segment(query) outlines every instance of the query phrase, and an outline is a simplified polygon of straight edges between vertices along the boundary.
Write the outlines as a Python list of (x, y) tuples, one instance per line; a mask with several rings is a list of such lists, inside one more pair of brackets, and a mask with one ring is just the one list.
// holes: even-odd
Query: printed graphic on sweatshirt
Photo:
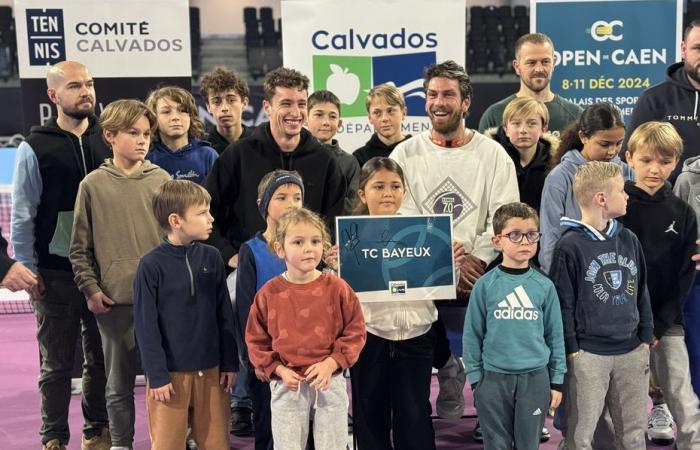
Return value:
[(594, 295), (601, 303), (617, 306), (626, 304), (636, 298), (636, 289), (638, 269), (636, 263), (633, 259), (623, 255), (619, 255), (615, 252), (608, 252), (599, 255), (590, 262), (586, 271), (585, 280), (590, 283)]
[(539, 312), (535, 307), (522, 285), (519, 285), (514, 291), (506, 295), (506, 299), (497, 304), (498, 308), (494, 310), (494, 315), (495, 319), (504, 320), (528, 320), (533, 321), (539, 319)]
[(423, 201), (422, 206), (433, 213), (440, 214), (451, 214), (453, 218), (453, 225), (458, 224), (472, 212), (477, 209), (476, 205), (459, 187), (449, 176)]

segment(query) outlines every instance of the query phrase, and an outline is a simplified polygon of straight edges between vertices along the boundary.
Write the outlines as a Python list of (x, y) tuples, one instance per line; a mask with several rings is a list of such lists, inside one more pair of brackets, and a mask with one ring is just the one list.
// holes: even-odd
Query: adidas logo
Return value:
[(539, 316), (539, 311), (536, 310), (525, 290), (521, 284), (513, 290), (515, 291), (506, 296), (506, 299), (497, 304), (498, 308), (494, 312), (494, 317), (497, 319), (514, 320), (538, 320)]
[(534, 416), (539, 415), (543, 414), (542, 413), (541, 409), (539, 408), (537, 408), (533, 413), (532, 415)]

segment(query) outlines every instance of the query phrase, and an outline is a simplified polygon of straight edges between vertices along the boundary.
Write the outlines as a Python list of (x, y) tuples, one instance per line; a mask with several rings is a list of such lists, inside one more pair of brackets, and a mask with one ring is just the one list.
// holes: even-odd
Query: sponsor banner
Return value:
[(604, 101), (616, 104), (622, 110), (625, 120), (629, 118), (639, 95), (647, 88), (663, 81), (666, 67), (676, 61), (680, 61), (680, 41), (682, 33), (682, 0), (531, 0), (531, 29), (547, 34), (554, 42), (556, 64), (551, 83), (553, 91), (584, 108), (594, 103)]
[(417, 134), (431, 127), (424, 108), (423, 75), (425, 67), (450, 58), (463, 65), (465, 56), (465, 37), (464, 2), (460, 0), (436, 0), (428, 5), (422, 0), (359, 0), (352, 2), (337, 0), (285, 0), (282, 4), (284, 66), (296, 68), (311, 79), (310, 93), (324, 88), (335, 93), (341, 101), (341, 116), (343, 123), (336, 136), (342, 148), (351, 151), (363, 145), (374, 131), (367, 118), (365, 103), (367, 92), (374, 86), (384, 83), (393, 83), (404, 95), (409, 113), (403, 124), (404, 134)]
[(456, 284), (452, 248), (452, 216), (445, 214), (419, 216), (357, 216), (336, 218), (336, 239), (339, 249), (339, 274), (355, 291), (362, 302), (410, 301), (452, 299), (456, 297)]
[(15, 0), (15, 7), (19, 70), (21, 78), (44, 78), (47, 67), (64, 60), (76, 60), (88, 66), (95, 78), (114, 77), (134, 78), (143, 77), (191, 77), (189, 14), (188, 0), (112, 0), (96, 2), (92, 0), (53, 1), (49, 0)]

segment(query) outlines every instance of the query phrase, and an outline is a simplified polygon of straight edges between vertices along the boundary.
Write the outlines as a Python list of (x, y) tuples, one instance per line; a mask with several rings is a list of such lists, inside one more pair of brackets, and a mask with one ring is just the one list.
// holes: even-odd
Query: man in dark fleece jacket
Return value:
[[(684, 142), (683, 159), (700, 156), (700, 19), (696, 19), (685, 29), (681, 49), (683, 61), (675, 63), (667, 68), (667, 80), (648, 89), (641, 94), (635, 106), (626, 135), (627, 139), (637, 127), (646, 122), (654, 120), (669, 121), (677, 130)], [(681, 170), (683, 164), (679, 164), (672, 173), (669, 181), (673, 183)], [(623, 149), (627, 148), (626, 141)]]
[(204, 185), (211, 194), (211, 211), (215, 220), (213, 232), (209, 242), (219, 249), (225, 262), (232, 268), (237, 267), (237, 255), (240, 245), (266, 226), (258, 211), (257, 200), (257, 185), (265, 174), (275, 169), (296, 170), (302, 174), (305, 190), (305, 201), (304, 206), (322, 215), (330, 226), (343, 209), (346, 183), (338, 167), (337, 161), (303, 126), (307, 114), (308, 78), (296, 70), (285, 68), (280, 68), (268, 73), (265, 80), (263, 106), (270, 119), (269, 123), (258, 126), (251, 136), (232, 144), (215, 163)]

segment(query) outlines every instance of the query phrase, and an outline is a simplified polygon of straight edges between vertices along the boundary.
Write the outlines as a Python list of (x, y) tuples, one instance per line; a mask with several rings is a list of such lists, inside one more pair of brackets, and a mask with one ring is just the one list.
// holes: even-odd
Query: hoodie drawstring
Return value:
[(698, 100), (699, 96), (698, 91), (695, 91), (695, 102), (693, 118), (694, 117), (696, 121), (697, 119), (698, 115)]

